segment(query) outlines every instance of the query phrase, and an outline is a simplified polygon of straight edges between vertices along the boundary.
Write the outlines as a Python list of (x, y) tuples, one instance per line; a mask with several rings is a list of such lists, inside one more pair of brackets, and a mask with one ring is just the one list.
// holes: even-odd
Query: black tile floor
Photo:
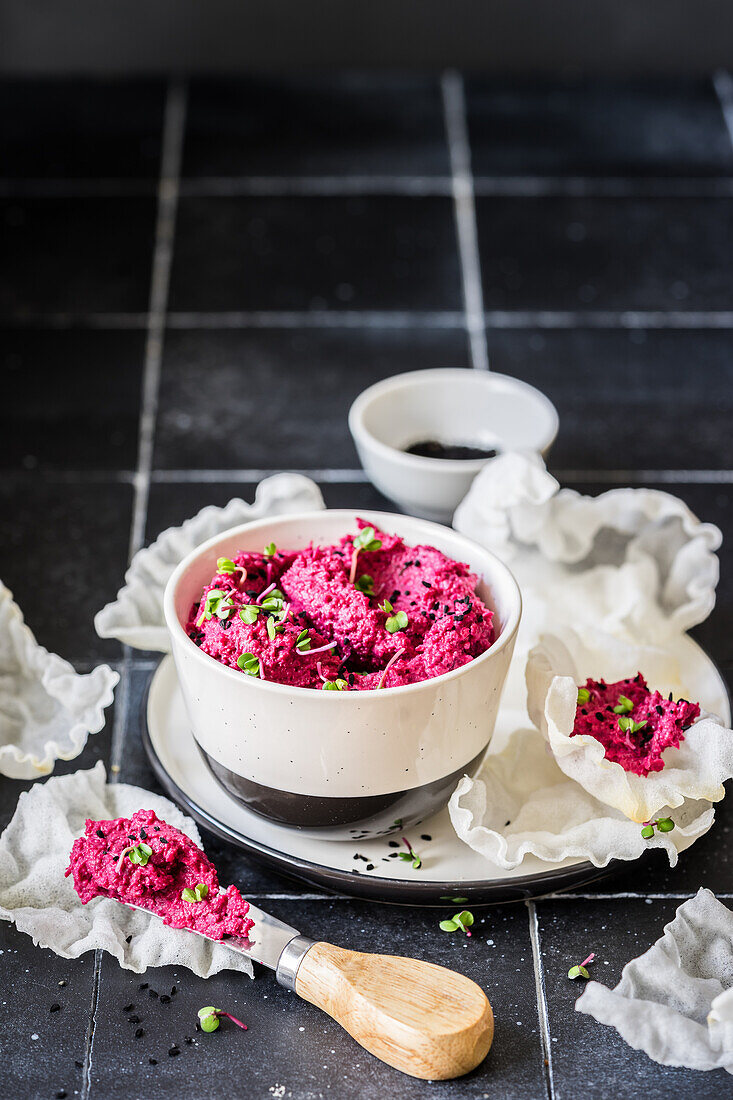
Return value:
[[(733, 532), (732, 361), (733, 141), (724, 121), (731, 81), (520, 83), (495, 79), (347, 74), (333, 78), (161, 81), (2, 81), (7, 109), (0, 120), (0, 202), (7, 257), (0, 282), (3, 381), (0, 576), (16, 593), (39, 640), (85, 669), (104, 658), (123, 676), (104, 730), (61, 773), (104, 760), (116, 779), (158, 789), (141, 745), (144, 696), (157, 659), (96, 638), (92, 615), (116, 593), (131, 551), (207, 504), (252, 497), (259, 478), (276, 469), (313, 470), (329, 506), (392, 507), (364, 480), (344, 420), (352, 396), (373, 381), (407, 368), (489, 365), (543, 388), (560, 408), (561, 426), (550, 467), (563, 483), (594, 494), (624, 483), (669, 489), (729, 535)], [(332, 898), (250, 863), (235, 849), (207, 834), (206, 845), (222, 873), (265, 906), (312, 931), (365, 949), (403, 951), (464, 969), (485, 986), (497, 1012), (496, 1043), (484, 1066), (462, 1081), (429, 1086), (398, 1075), (355, 1048), (336, 1026), (259, 974), (254, 982), (224, 974), (206, 983), (172, 967), (148, 975), (154, 989), (177, 988), (167, 1005), (139, 990), (140, 979), (101, 954), (66, 963), (1, 923), (3, 1093), (21, 1097), (201, 1096), (413, 1098), (524, 1100), (726, 1095), (730, 1079), (658, 1067), (572, 1007), (578, 991), (564, 975), (590, 949), (600, 953), (595, 976), (614, 984), (624, 963), (656, 939), (678, 903), (703, 884), (733, 899), (732, 810), (723, 806), (715, 828), (672, 871), (655, 857), (573, 895), (480, 912), (472, 942), (442, 935), (436, 913)], [(695, 634), (733, 683), (733, 557), (724, 542), (717, 609)], [(195, 1032), (196, 1009), (213, 1000), (240, 1012), (250, 1031)], [(26, 782), (0, 780), (0, 821), (7, 821)], [(477, 202), (462, 203), (457, 234), (453, 184), (461, 194), (473, 183)], [(122, 1007), (133, 1002), (145, 1034), (137, 1041)]]

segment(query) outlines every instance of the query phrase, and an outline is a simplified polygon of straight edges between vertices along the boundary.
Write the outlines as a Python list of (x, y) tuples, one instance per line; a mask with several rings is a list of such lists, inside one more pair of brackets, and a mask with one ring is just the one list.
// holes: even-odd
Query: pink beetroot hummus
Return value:
[(249, 905), (232, 884), (221, 893), (215, 868), (202, 851), (184, 834), (157, 818), (154, 811), (140, 809), (129, 819), (86, 821), (85, 835), (74, 841), (66, 874), (73, 875), (74, 887), (84, 904), (101, 895), (145, 908), (158, 915), (170, 926), (198, 931), (218, 941), (226, 935), (245, 936), (254, 923), (247, 916)]
[(621, 765), (625, 770), (641, 776), (662, 770), (666, 762), (661, 758), (666, 748), (679, 746), (684, 733), (700, 714), (700, 707), (683, 699), (673, 701), (671, 693), (667, 699), (657, 691), (651, 692), (640, 672), (636, 677), (610, 684), (589, 679), (580, 690), (573, 735), (584, 734), (592, 736), (604, 746), (606, 758)]
[(423, 681), (461, 667), (489, 648), (493, 641), (492, 613), (475, 593), (477, 578), (466, 564), (454, 561), (431, 546), (407, 546), (400, 537), (379, 531), (358, 520), (359, 533), (366, 545), (353, 545), (359, 535), (348, 535), (335, 545), (313, 546), (295, 553), (269, 546), (270, 553), (240, 552), (232, 559), (219, 559), (219, 570), (204, 590), (201, 601), (191, 608), (187, 633), (202, 650), (220, 662), (248, 674), (277, 683), (317, 689), (358, 690), (393, 687)]

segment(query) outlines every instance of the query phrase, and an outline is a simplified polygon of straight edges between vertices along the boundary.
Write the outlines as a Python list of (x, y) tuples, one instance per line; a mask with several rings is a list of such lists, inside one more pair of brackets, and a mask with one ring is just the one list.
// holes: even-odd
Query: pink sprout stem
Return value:
[(119, 856), (118, 861), (116, 867), (116, 871), (119, 875), (122, 869), (124, 857), (136, 847), (135, 845), (129, 845), (123, 849)]
[(319, 677), (323, 680), (324, 683), (328, 681), (322, 670), (322, 665), (321, 661), (318, 661), (316, 666)]
[(225, 1011), (221, 1010), (216, 1010), (216, 1015), (220, 1017), (223, 1016), (229, 1019), (236, 1025), (242, 1029), (247, 1030), (247, 1026), (240, 1020), (231, 1014)]
[(580, 965), (585, 966), (588, 964), (593, 962), (596, 954), (592, 952)]
[(295, 651), (301, 656), (309, 656), (324, 652), (332, 649), (337, 645), (336, 640), (323, 646), (314, 649), (310, 649), (305, 651), (297, 650)]
[(276, 583), (272, 582), (257, 598), (255, 602), (259, 605), (263, 599), (276, 587)]
[(404, 652), (404, 649), (400, 649), (391, 657), (384, 670), (377, 686), (377, 690), (381, 689), (384, 683), (387, 673), (391, 667)]
[(359, 549), (355, 547), (352, 553), (351, 564), (349, 577), (349, 581), (352, 585), (355, 580), (358, 557), (359, 553)]

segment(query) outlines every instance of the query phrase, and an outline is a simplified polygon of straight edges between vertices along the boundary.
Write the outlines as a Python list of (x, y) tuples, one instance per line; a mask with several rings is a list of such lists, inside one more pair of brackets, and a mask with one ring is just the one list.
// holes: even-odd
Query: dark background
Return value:
[[(251, 496), (260, 477), (282, 467), (312, 474), (330, 506), (390, 507), (365, 481), (346, 429), (347, 406), (365, 385), (398, 371), (444, 365), (490, 367), (537, 384), (556, 403), (562, 424), (549, 466), (562, 483), (594, 494), (617, 485), (664, 487), (724, 530), (718, 607), (696, 635), (731, 682), (733, 607), (731, 580), (733, 243), (733, 85), (728, 73), (730, 7), (718, 4), (552, 4), (391, 4), (353, 5), (21, 4), (3, 5), (0, 62), (1, 339), (0, 568), (40, 642), (85, 670), (106, 659), (122, 674), (106, 727), (62, 773), (104, 759), (113, 778), (157, 788), (140, 743), (143, 696), (157, 659), (96, 638), (92, 615), (117, 592), (130, 554), (206, 504)], [(1, 924), (3, 1089), (21, 1097), (213, 1096), (515, 1098), (716, 1098), (730, 1093), (730, 1077), (658, 1067), (572, 1007), (579, 990), (565, 978), (568, 966), (596, 950), (595, 978), (614, 985), (624, 963), (654, 942), (680, 902), (703, 885), (732, 898), (731, 811), (722, 806), (714, 829), (671, 871), (656, 857), (577, 894), (479, 912), (471, 942), (438, 931), (439, 913), (336, 900), (254, 867), (229, 846), (204, 838), (223, 878), (304, 931), (358, 948), (410, 953), (466, 971), (486, 988), (496, 1012), (496, 1042), (484, 1066), (464, 1080), (431, 1086), (400, 1076), (359, 1051), (337, 1027), (259, 973), (254, 983), (226, 973), (206, 982), (170, 969), (145, 975), (154, 990), (179, 989), (169, 1005), (138, 989), (140, 980), (99, 952), (70, 963), (36, 947), (9, 924)], [(188, 1045), (200, 1005), (226, 1006), (250, 1025), (246, 1035), (223, 1028)], [(28, 783), (0, 780), (3, 824)], [(136, 1041), (122, 1006), (134, 1001), (146, 1035)], [(469, 194), (458, 239), (454, 187)]]

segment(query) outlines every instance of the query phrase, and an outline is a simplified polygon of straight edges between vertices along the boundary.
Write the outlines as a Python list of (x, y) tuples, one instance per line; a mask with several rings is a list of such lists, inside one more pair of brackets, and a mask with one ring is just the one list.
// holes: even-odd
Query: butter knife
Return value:
[[(195, 933), (245, 955), (273, 970), (279, 983), (332, 1017), (366, 1050), (389, 1065), (409, 1075), (430, 1080), (454, 1078), (471, 1071), (484, 1059), (492, 1043), (494, 1026), (492, 1008), (482, 988), (465, 976), (438, 965), (407, 957), (355, 952), (302, 935), (299, 931), (250, 903), (248, 916), (255, 921), (248, 938), (228, 936), (220, 942), (200, 932)], [(141, 906), (128, 906), (155, 916)]]

